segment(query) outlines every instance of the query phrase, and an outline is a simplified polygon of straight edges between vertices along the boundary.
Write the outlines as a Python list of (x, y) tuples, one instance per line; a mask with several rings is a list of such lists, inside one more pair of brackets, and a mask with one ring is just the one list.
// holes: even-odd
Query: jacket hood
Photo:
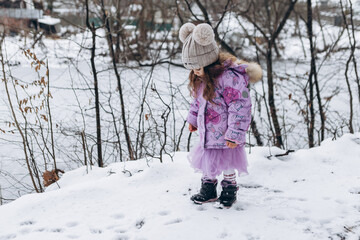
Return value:
[(251, 83), (255, 83), (259, 81), (262, 77), (262, 70), (259, 64), (255, 62), (248, 62), (244, 60), (236, 58), (236, 57), (231, 54), (227, 53), (220, 53), (219, 56), (219, 62), (223, 65), (225, 61), (229, 60), (233, 63), (238, 64), (238, 65), (243, 64), (248, 66), (245, 70), (247, 74), (249, 77)]

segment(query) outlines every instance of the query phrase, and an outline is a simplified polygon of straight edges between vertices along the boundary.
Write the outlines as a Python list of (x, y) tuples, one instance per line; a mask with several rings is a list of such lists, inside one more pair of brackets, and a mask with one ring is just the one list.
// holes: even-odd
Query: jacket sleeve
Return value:
[(197, 129), (197, 119), (199, 107), (199, 103), (197, 99), (195, 98), (193, 102), (191, 103), (189, 111), (187, 118), (187, 122), (192, 125), (196, 127)]
[(251, 100), (248, 87), (247, 88), (248, 81), (248, 77), (245, 72), (245, 74), (237, 74), (237, 80), (233, 81), (231, 85), (226, 87), (223, 93), (225, 96), (225, 101), (228, 107), (228, 127), (225, 133), (225, 140), (228, 140), (240, 145), (245, 145), (246, 139), (246, 131), (248, 130), (251, 120)]

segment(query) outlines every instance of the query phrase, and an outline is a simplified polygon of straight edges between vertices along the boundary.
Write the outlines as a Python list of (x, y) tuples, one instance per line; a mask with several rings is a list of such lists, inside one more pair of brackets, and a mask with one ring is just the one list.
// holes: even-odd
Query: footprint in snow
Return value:
[(356, 137), (357, 138), (354, 138), (351, 140), (358, 144), (360, 145), (360, 138)]
[(309, 218), (303, 217), (297, 217), (294, 219), (298, 222), (303, 223), (309, 221)]
[(19, 231), (21, 234), (28, 234), (31, 230), (28, 228), (24, 228)]
[(303, 182), (307, 180), (305, 179), (297, 179), (293, 180), (294, 183)]
[(111, 216), (112, 218), (116, 219), (120, 219), (124, 218), (124, 215), (120, 213), (119, 214), (115, 214)]
[(237, 211), (245, 211), (250, 205), (251, 207), (251, 204), (247, 202), (242, 200), (237, 200), (239, 201), (235, 202), (233, 206), (231, 207)]
[(354, 206), (353, 206), (359, 213), (360, 211), (360, 205), (356, 205)]
[(111, 230), (119, 226), (119, 224), (114, 224), (116, 225), (110, 225), (106, 227), (107, 230)]
[(69, 227), (74, 227), (78, 225), (78, 223), (76, 222), (70, 222), (66, 223), (66, 226)]
[(225, 231), (221, 233), (218, 237), (218, 238), (223, 239), (227, 237), (228, 235)]
[(325, 225), (331, 223), (331, 219), (323, 219), (318, 222), (322, 225)]
[(278, 193), (283, 193), (283, 191), (282, 190), (274, 189), (270, 189), (266, 187), (263, 189), (267, 191), (267, 192)]
[(271, 201), (277, 198), (271, 197), (267, 197), (263, 199), (265, 200), (263, 201)]
[(49, 231), (54, 232), (60, 233), (64, 232), (64, 229), (60, 228), (56, 228), (52, 229)]
[(143, 219), (141, 219), (137, 221), (135, 225), (136, 228), (141, 229), (145, 223), (145, 220)]
[(236, 211), (243, 211), (246, 209), (242, 208), (244, 207), (240, 205), (236, 206), (237, 205), (233, 206)]
[(74, 239), (76, 239), (80, 237), (76, 235), (75, 235), (67, 235), (67, 238)]
[(0, 236), (0, 240), (7, 240), (16, 238), (18, 236), (15, 234), (8, 234), (10, 235)]
[(272, 189), (264, 188), (269, 192), (278, 193), (282, 193), (283, 191), (276, 189)]
[(360, 194), (360, 187), (356, 187), (358, 188), (353, 188), (348, 191), (352, 194)]
[(173, 224), (180, 223), (183, 221), (181, 218), (177, 218), (172, 220), (171, 220), (164, 223), (164, 225), (169, 225)]
[(21, 221), (20, 226), (24, 226), (31, 225), (35, 224), (35, 221), (29, 220), (27, 221), (22, 222)]
[(196, 208), (198, 211), (203, 211), (207, 210), (207, 207), (203, 205), (201, 205)]
[(344, 201), (340, 199), (336, 199), (335, 202), (341, 205), (345, 204), (344, 203)]
[(256, 184), (239, 184), (239, 187), (244, 188), (255, 188), (253, 189), (264, 187), (262, 185)]
[(158, 213), (160, 216), (164, 216), (169, 215), (169, 211), (161, 211)]
[(99, 229), (93, 229), (95, 228), (91, 229), (90, 228), (90, 232), (93, 234), (102, 234), (103, 230)]
[(303, 202), (308, 200), (305, 198), (291, 197), (287, 198), (290, 200), (300, 201)]
[(116, 233), (125, 233), (128, 231), (124, 229), (119, 229), (121, 228), (115, 230)]
[(250, 235), (252, 234), (246, 234), (247, 240), (259, 240), (260, 238), (261, 237)]
[(122, 236), (117, 236), (112, 239), (113, 240), (128, 240), (129, 238), (129, 237), (125, 235), (120, 235)]
[(280, 216), (271, 216), (271, 218), (275, 220), (282, 221), (286, 220), (284, 217)]

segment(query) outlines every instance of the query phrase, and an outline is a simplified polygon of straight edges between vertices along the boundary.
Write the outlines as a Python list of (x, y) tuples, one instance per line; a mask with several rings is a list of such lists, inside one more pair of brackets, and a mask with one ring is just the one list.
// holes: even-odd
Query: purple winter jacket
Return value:
[(225, 68), (224, 72), (218, 78), (218, 83), (215, 92), (216, 96), (213, 100), (215, 104), (205, 100), (202, 95), (205, 84), (201, 84), (198, 90), (197, 95), (190, 107), (189, 113), (187, 117), (187, 122), (198, 128), (200, 139), (200, 143), (203, 148), (214, 149), (224, 149), (228, 148), (225, 142), (229, 140), (243, 146), (246, 141), (246, 132), (249, 127), (251, 119), (251, 100), (248, 87), (249, 77), (245, 70), (248, 65), (242, 64), (238, 65), (227, 59), (223, 64)]

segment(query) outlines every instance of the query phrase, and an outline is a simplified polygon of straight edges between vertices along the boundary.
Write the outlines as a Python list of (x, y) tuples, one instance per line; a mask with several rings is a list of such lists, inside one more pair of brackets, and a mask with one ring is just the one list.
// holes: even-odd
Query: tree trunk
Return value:
[(15, 123), (16, 127), (20, 134), (22, 139), (22, 145), (25, 157), (26, 163), (31, 180), (35, 190), (38, 193), (42, 191), (37, 186), (31, 169), (30, 162), (27, 150), (26, 143), (26, 137), (25, 137), (19, 122), (18, 123), (17, 117), (15, 113), (14, 107), (10, 96), (9, 89), (7, 84), (7, 80), (5, 70), (5, 66), (4, 61), (5, 63), (4, 57), (2, 51), (3, 51), (2, 46), (5, 36), (4, 34), (0, 39), (0, 54), (1, 60), (0, 60), (2, 68), (3, 81), (5, 86), (5, 89), (11, 112), (13, 119)]
[(95, 61), (96, 39), (96, 30), (94, 24), (91, 25), (89, 19), (89, 11), (88, 0), (86, 0), (86, 24), (92, 34), (92, 39), (91, 56), (90, 60), (93, 74), (94, 82), (95, 101), (96, 117), (97, 140), (96, 142), (97, 146), (98, 160), (98, 165), (99, 167), (103, 167), (102, 151), (101, 134), (101, 128), (100, 111), (99, 98), (97, 73), (95, 65)]
[(307, 0), (307, 24), (306, 22), (307, 27), (308, 37), (310, 45), (311, 59), (311, 66), (308, 83), (309, 81), (309, 100), (307, 103), (307, 107), (310, 108), (310, 122), (306, 123), (309, 125), (308, 130), (308, 140), (309, 148), (315, 147), (314, 146), (314, 128), (315, 120), (313, 98), (313, 74), (314, 76), (316, 70), (315, 67), (315, 60), (313, 44), (312, 35), (313, 37), (312, 26), (312, 5), (311, 0)]
[(275, 144), (278, 148), (283, 146), (282, 136), (280, 127), (277, 115), (276, 106), (275, 108), (274, 91), (274, 87), (272, 69), (272, 47), (271, 40), (268, 40), (268, 46), (266, 60), (267, 58), (267, 69), (268, 89), (268, 102), (269, 100), (270, 111), (275, 131), (276, 136), (275, 140)]
[(117, 86), (119, 93), (121, 109), (122, 113), (121, 114), (124, 130), (125, 137), (129, 153), (129, 156), (130, 160), (135, 160), (134, 156), (133, 149), (132, 149), (130, 136), (128, 132), (128, 130), (125, 113), (125, 105), (123, 97), (122, 86), (120, 75), (118, 71), (115, 59), (115, 54), (113, 46), (113, 41), (111, 33), (111, 31), (108, 19), (103, 0), (101, 2), (102, 13), (103, 15), (103, 21), (104, 21), (107, 34), (108, 38), (110, 42), (110, 55), (112, 59), (112, 62), (115, 74), (117, 81)]
[(263, 143), (259, 132), (255, 121), (254, 118), (251, 122), (251, 129), (254, 136), (256, 140), (256, 142), (258, 146), (263, 146)]
[(354, 57), (355, 46), (353, 45), (351, 40), (351, 36), (348, 25), (345, 13), (343, 7), (342, 1), (340, 1), (343, 19), (345, 24), (346, 31), (347, 29), (349, 39), (349, 43), (351, 47), (351, 52), (349, 57), (346, 63), (345, 76), (346, 83), (348, 90), (349, 93), (350, 109), (349, 124), (348, 122), (350, 134), (351, 133), (354, 133), (353, 126), (353, 99), (350, 82), (349, 80), (348, 73), (350, 63)]

